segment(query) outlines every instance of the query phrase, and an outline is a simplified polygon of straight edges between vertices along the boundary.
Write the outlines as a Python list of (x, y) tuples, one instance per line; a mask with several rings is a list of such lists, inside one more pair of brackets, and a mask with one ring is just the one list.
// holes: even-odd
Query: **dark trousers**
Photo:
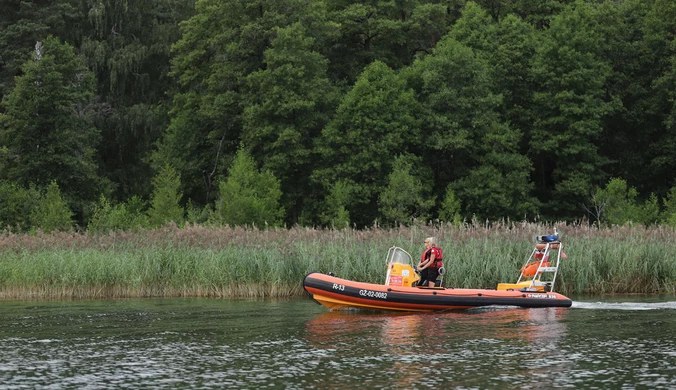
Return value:
[(438, 270), (437, 268), (426, 268), (420, 272), (421, 276), (421, 278), (417, 286), (421, 286), (428, 285), (429, 282), (433, 282), (436, 286), (436, 281), (439, 275)]

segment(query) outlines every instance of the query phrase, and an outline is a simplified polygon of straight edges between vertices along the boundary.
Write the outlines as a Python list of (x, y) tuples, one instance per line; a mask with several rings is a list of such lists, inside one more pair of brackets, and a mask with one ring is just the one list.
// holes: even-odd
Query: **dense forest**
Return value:
[(157, 0), (8, 0), (0, 4), (0, 227), (12, 231), (80, 229), (94, 231), (160, 226), (168, 222), (231, 225), (373, 226), (436, 220), (458, 223), (464, 220), (590, 221), (605, 224), (676, 224), (676, 2), (669, 0), (369, 0)]

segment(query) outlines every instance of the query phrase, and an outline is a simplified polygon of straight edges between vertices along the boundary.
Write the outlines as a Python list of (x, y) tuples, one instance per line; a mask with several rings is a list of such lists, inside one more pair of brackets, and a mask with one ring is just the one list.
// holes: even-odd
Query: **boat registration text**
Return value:
[(382, 292), (369, 290), (359, 290), (359, 295), (362, 296), (372, 298), (387, 299), (387, 294), (386, 292)]

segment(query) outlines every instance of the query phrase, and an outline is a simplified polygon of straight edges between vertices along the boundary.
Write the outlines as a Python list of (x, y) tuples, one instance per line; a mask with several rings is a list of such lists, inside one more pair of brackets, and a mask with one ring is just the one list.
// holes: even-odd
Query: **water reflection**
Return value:
[(565, 319), (570, 310), (561, 308), (528, 309), (512, 308), (491, 308), (466, 311), (404, 314), (349, 311), (327, 312), (319, 315), (306, 323), (307, 338), (313, 347), (331, 349), (333, 365), (347, 371), (354, 370), (345, 361), (336, 363), (350, 354), (341, 350), (341, 345), (356, 337), (360, 338), (359, 347), (361, 353), (381, 362), (377, 367), (380, 372), (371, 375), (388, 377), (398, 387), (418, 387), (432, 383), (456, 384), (485, 383), (485, 378), (477, 377), (472, 373), (487, 371), (498, 366), (503, 373), (498, 382), (510, 381), (561, 373), (570, 368), (570, 363), (552, 360), (552, 351), (558, 350), (558, 344), (566, 337), (567, 331)]
[(378, 313), (354, 311), (332, 311), (321, 314), (306, 323), (307, 337), (320, 345), (335, 343), (335, 338), (342, 335), (363, 332), (374, 327), (380, 328), (383, 345), (405, 349), (416, 346), (424, 346), (432, 348), (445, 338), (450, 339), (474, 339), (478, 334), (483, 339), (520, 339), (532, 345), (542, 341), (553, 342), (566, 335), (566, 325), (564, 320), (569, 310), (565, 308), (551, 308), (535, 309), (491, 308), (452, 312), (420, 313)]

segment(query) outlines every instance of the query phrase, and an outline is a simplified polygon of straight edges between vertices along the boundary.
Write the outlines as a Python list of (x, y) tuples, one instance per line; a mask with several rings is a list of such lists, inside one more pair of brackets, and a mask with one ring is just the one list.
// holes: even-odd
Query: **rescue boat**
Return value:
[(499, 283), (496, 289), (472, 289), (443, 287), (443, 278), (444, 270), (440, 269), (440, 279), (436, 281), (436, 287), (417, 287), (420, 277), (415, 271), (411, 255), (401, 248), (397, 247), (390, 248), (386, 259), (387, 271), (384, 285), (349, 280), (318, 272), (312, 272), (306, 275), (302, 286), (314, 301), (332, 310), (357, 309), (405, 311), (431, 311), (461, 309), (488, 306), (515, 306), (527, 308), (558, 307), (571, 307), (572, 300), (553, 290), (560, 261), (565, 255), (557, 235), (539, 237), (535, 248), (526, 262), (516, 283)]

